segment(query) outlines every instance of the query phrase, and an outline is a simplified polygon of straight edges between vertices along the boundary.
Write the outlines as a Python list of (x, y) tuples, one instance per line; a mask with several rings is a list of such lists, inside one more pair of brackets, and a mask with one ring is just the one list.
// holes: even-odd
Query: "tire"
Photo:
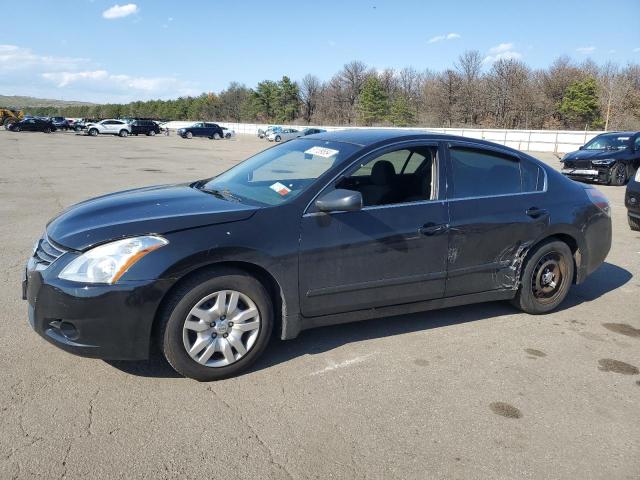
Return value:
[(622, 163), (617, 163), (610, 169), (610, 179), (609, 184), (615, 186), (621, 186), (625, 185), (627, 178), (627, 172), (626, 166)]
[(126, 138), (129, 134), (129, 132), (127, 130), (123, 129), (119, 131), (118, 135), (123, 138)]
[(191, 139), (193, 136), (192, 132), (187, 132), (184, 136), (184, 138)]
[(231, 139), (231, 136), (233, 136), (229, 133), (228, 132), (225, 136), (226, 139)]
[(21, 130), (22, 130), (20, 126), (16, 126), (13, 130), (15, 132), (21, 132)]
[[(268, 344), (273, 328), (273, 305), (265, 287), (253, 277), (239, 270), (228, 268), (218, 268), (213, 271), (205, 272), (189, 280), (172, 293), (165, 303), (159, 318), (160, 325), (158, 343), (165, 357), (171, 366), (182, 375), (200, 381), (212, 381), (234, 376), (247, 369), (262, 353)], [(238, 307), (243, 306), (238, 312), (257, 311), (257, 329), (246, 330), (238, 325), (255, 325), (256, 318), (252, 317), (236, 325), (225, 324), (224, 329), (230, 333), (220, 333), (219, 329), (222, 322), (230, 322), (226, 317), (213, 313), (217, 327), (210, 328), (209, 319), (199, 320), (191, 313), (204, 304), (206, 309), (215, 309), (213, 302), (217, 301), (219, 293), (225, 291), (225, 308), (230, 303), (231, 291), (237, 292), (240, 298), (237, 302)], [(189, 346), (195, 355), (208, 365), (200, 364), (187, 352)], [(246, 351), (242, 356), (236, 346), (239, 339)], [(185, 327), (187, 321), (198, 328), (198, 332)], [(235, 359), (229, 364), (227, 356), (228, 352)], [(223, 354), (221, 345), (226, 345), (227, 354)]]
[(633, 217), (630, 215), (628, 215), (628, 223), (632, 231), (640, 231), (640, 219), (638, 218)]
[(88, 133), (90, 136), (94, 136), (94, 137), (98, 135), (99, 133), (99, 132), (97, 129), (93, 128), (90, 129), (89, 129)]
[(151, 130), (148, 134), (148, 135), (153, 137), (153, 136), (157, 135), (156, 134), (155, 130)]
[(217, 133), (214, 133), (212, 137), (214, 140), (218, 140), (222, 138), (221, 137), (220, 134), (216, 132)]
[[(565, 242), (555, 240), (551, 240), (541, 244), (527, 255), (521, 275), (521, 283), (518, 291), (512, 302), (516, 307), (529, 314), (543, 314), (554, 310), (565, 298), (573, 282), (574, 272), (574, 262), (572, 252)], [(551, 273), (551, 277), (545, 277), (546, 273)]]
[(275, 137), (275, 142), (279, 142), (281, 141), (281, 137), (278, 135), (276, 136)]
[(43, 133), (48, 134), (52, 132), (51, 128), (49, 127), (45, 127), (43, 131)]

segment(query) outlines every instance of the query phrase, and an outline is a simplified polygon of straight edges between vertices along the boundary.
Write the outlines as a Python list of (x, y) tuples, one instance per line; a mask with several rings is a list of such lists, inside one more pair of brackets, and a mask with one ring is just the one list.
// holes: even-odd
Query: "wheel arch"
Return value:
[(225, 268), (237, 270), (249, 274), (258, 280), (266, 289), (272, 301), (274, 309), (274, 332), (283, 337), (282, 332), (286, 325), (287, 319), (287, 304), (283, 289), (277, 280), (267, 269), (254, 263), (242, 261), (220, 261), (201, 266), (190, 271), (177, 280), (167, 291), (164, 295), (157, 308), (154, 316), (150, 334), (150, 345), (155, 344), (160, 327), (160, 320), (163, 310), (175, 291), (179, 289), (182, 285), (197, 276), (210, 272), (213, 274), (217, 270)]
[(522, 266), (526, 263), (530, 257), (530, 253), (534, 252), (540, 245), (552, 241), (560, 241), (566, 244), (571, 251), (574, 264), (574, 276), (571, 283), (580, 283), (581, 279), (580, 271), (583, 264), (583, 260), (584, 250), (580, 248), (579, 240), (573, 235), (564, 231), (557, 231), (544, 236), (536, 240), (528, 249), (523, 258)]

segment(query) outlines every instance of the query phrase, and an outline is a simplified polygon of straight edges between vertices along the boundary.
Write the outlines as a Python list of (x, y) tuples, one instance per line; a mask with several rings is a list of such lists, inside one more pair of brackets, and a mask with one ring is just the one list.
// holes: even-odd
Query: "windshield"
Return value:
[(296, 139), (263, 151), (209, 181), (197, 188), (230, 198), (247, 199), (262, 205), (276, 206), (291, 201), (312, 185), (316, 179), (359, 149), (356, 145), (318, 140)]
[(589, 150), (611, 150), (626, 149), (630, 138), (628, 135), (618, 134), (606, 134), (597, 136), (585, 145), (584, 149)]

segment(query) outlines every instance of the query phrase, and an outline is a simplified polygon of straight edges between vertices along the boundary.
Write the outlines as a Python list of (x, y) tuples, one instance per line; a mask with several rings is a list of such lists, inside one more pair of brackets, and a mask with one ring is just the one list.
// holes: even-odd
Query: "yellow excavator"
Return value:
[(5, 108), (0, 108), (0, 124), (6, 128), (11, 124), (19, 121), (24, 118), (24, 113), (20, 110)]

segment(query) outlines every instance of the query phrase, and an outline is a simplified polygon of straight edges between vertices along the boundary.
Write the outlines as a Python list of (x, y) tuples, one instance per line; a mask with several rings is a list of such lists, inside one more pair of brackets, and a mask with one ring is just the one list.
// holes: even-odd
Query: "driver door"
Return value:
[(446, 203), (441, 196), (439, 186), (444, 184), (441, 148), (436, 142), (390, 147), (383, 152), (360, 159), (346, 175), (323, 191), (320, 196), (336, 188), (361, 191), (364, 201), (363, 208), (358, 211), (325, 213), (314, 211), (313, 206), (303, 216), (301, 226), (299, 269), (299, 295), (303, 315), (310, 317), (440, 298), (444, 295), (447, 264), (448, 234), (448, 211)]

